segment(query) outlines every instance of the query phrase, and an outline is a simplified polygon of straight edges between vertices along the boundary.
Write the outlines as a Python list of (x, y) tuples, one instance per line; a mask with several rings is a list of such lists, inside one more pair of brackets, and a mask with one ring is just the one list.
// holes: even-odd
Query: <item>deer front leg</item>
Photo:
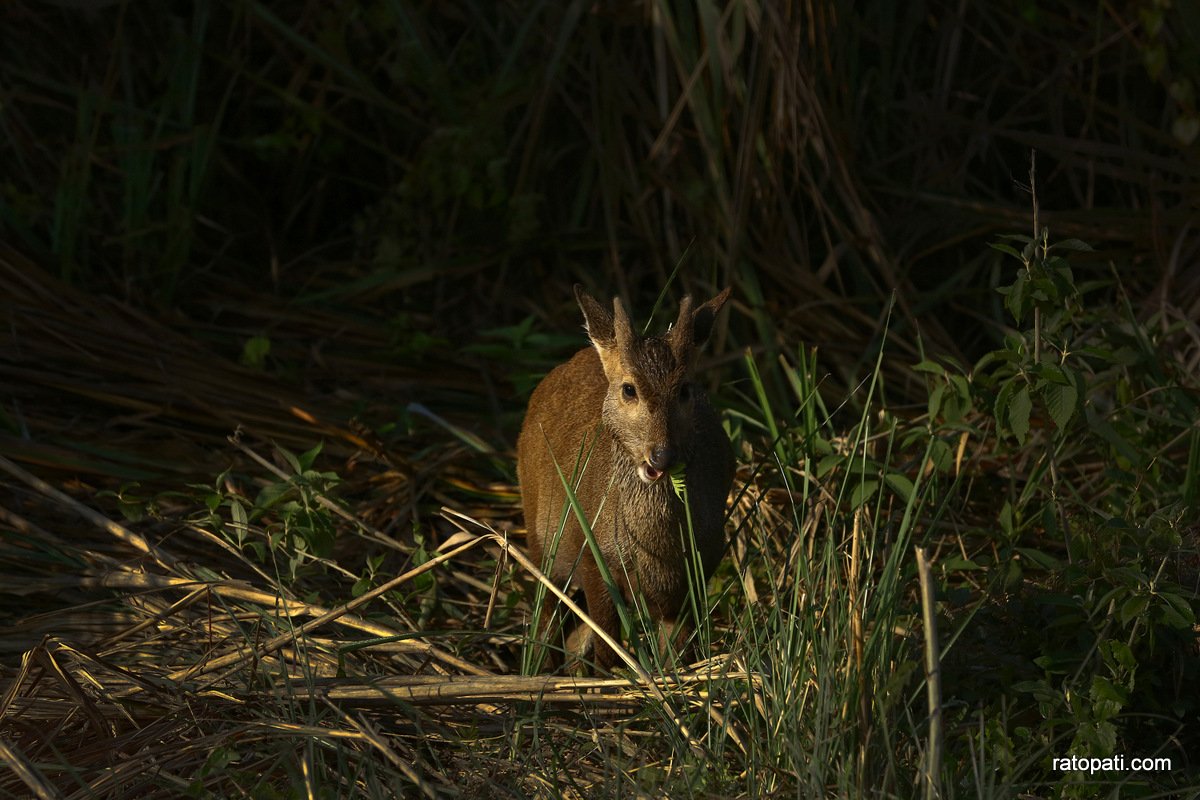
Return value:
[(695, 660), (696, 654), (695, 642), (689, 641), (693, 627), (685, 612), (679, 616), (665, 618), (661, 620), (658, 626), (658, 652), (663, 664), (670, 664), (673, 657), (676, 664), (681, 666)]
[[(614, 601), (598, 569), (589, 554), (581, 565), (583, 572), (582, 581), (584, 590), (587, 613), (601, 629), (615, 640), (620, 642), (620, 625)], [(608, 671), (619, 662), (618, 654), (585, 624), (581, 624), (580, 628), (570, 636), (576, 645), (585, 649), (590, 641), (593, 657), (599, 670)]]
[(563, 638), (564, 624), (562, 618), (555, 620), (555, 611), (558, 610), (560, 616), (566, 612), (566, 608), (561, 608), (557, 598), (548, 592), (544, 596), (539, 612), (536, 616), (536, 624), (531, 633), (531, 638), (541, 657), (541, 664), (535, 668), (540, 671), (553, 672), (563, 663)]

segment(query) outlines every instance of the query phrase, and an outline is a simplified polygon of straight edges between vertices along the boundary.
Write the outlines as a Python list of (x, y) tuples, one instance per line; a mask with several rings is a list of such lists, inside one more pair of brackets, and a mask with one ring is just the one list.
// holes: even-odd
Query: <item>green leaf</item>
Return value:
[(1021, 253), (1010, 245), (994, 242), (988, 244), (991, 248), (1019, 259), (1021, 259)]
[(938, 438), (931, 443), (929, 452), (930, 456), (929, 462), (933, 464), (938, 471), (944, 473), (948, 471), (953, 463), (953, 452), (951, 447), (944, 439)]
[(241, 364), (250, 368), (260, 370), (264, 368), (266, 359), (271, 349), (271, 340), (264, 336), (253, 336), (245, 341), (240, 359)]
[(950, 375), (949, 378), (950, 383), (959, 397), (966, 399), (970, 399), (970, 384), (966, 377), (962, 375)]
[(952, 423), (959, 422), (965, 416), (972, 406), (970, 385), (967, 379), (961, 375), (949, 375), (951, 393), (947, 394), (942, 404), (942, 413), (946, 421)]
[(879, 481), (875, 480), (868, 480), (862, 482), (855, 486), (851, 493), (851, 499), (850, 504), (852, 509), (857, 508), (865, 503), (869, 498), (875, 494), (879, 486)]
[(1063, 385), (1055, 383), (1047, 383), (1041, 391), (1049, 414), (1054, 423), (1059, 430), (1064, 430), (1075, 412), (1077, 405), (1078, 395), (1074, 385)]
[(930, 393), (928, 403), (928, 413), (931, 424), (936, 419), (941, 407), (943, 395), (946, 387), (945, 383), (939, 383)]
[(1106, 654), (1115, 664), (1122, 668), (1129, 670), (1134, 669), (1137, 665), (1136, 659), (1130, 647), (1120, 640), (1107, 640), (1101, 644), (1102, 652)]
[(945, 375), (945, 368), (941, 365), (933, 361), (928, 360), (924, 360), (912, 366), (914, 371), (936, 375)]
[(1008, 409), (1016, 385), (1011, 379), (1001, 384), (993, 404), (993, 415), (1001, 432), (1006, 428), (1006, 422)]
[(235, 499), (230, 499), (229, 504), (230, 509), (231, 525), (235, 542), (240, 545), (244, 541), (248, 534), (249, 521), (245, 508), (239, 500)]
[(1090, 694), (1097, 719), (1104, 720), (1110, 719), (1118, 714), (1127, 701), (1126, 692), (1121, 688), (1116, 686), (1106, 678), (1094, 675), (1091, 687)]
[(944, 559), (940, 563), (941, 567), (947, 571), (963, 571), (984, 569), (984, 567), (973, 560), (957, 555)]
[(1074, 387), (1079, 397), (1085, 395), (1085, 384), (1083, 376), (1076, 371), (1064, 365), (1060, 367), (1062, 373), (1068, 384)]
[(1089, 244), (1081, 240), (1072, 238), (1055, 243), (1050, 246), (1048, 250), (1065, 250), (1083, 252), (1090, 252), (1094, 250)]
[(308, 471), (323, 448), (323, 441), (299, 456), (298, 460), (299, 464), (303, 467), (303, 471)]
[(1074, 284), (1073, 275), (1067, 260), (1060, 257), (1053, 257), (1046, 263), (1046, 270), (1058, 293), (1064, 296), (1068, 296), (1074, 294)]
[(686, 502), (686, 477), (685, 466), (681, 463), (671, 468), (668, 473), (670, 478), (673, 491), (675, 495)]
[(1016, 390), (1008, 407), (1007, 420), (1009, 428), (1017, 439), (1019, 444), (1024, 445), (1030, 426), (1029, 421), (1032, 408), (1029, 387), (1025, 385)]
[(1115, 685), (1109, 680), (1101, 676), (1094, 676), (1090, 693), (1093, 699), (1098, 700), (1110, 700), (1122, 704), (1127, 700), (1124, 690)]
[(1066, 385), (1068, 382), (1060, 365), (1053, 363), (1042, 363), (1031, 366), (1030, 371), (1043, 380), (1043, 383), (1050, 383)]
[(1174, 627), (1183, 628), (1191, 627), (1195, 622), (1194, 612), (1188, 601), (1180, 595), (1173, 592), (1163, 592), (1159, 595), (1164, 602), (1161, 608), (1164, 613), (1162, 618)]
[(905, 503), (909, 502), (911, 496), (914, 488), (913, 484), (905, 475), (898, 473), (892, 472), (885, 475), (885, 481), (900, 497)]
[(818, 462), (816, 473), (819, 478), (824, 477), (829, 474), (832, 470), (841, 465), (845, 461), (845, 456), (840, 454), (831, 454), (821, 458)]
[(282, 458), (288, 463), (291, 468), (293, 473), (298, 475), (303, 473), (304, 469), (297, 457), (289, 451), (281, 447), (277, 447), (277, 451)]
[(1032, 282), (1034, 289), (1033, 294), (1034, 300), (1056, 304), (1060, 301), (1060, 289), (1057, 283), (1048, 277), (1040, 277)]
[(1005, 300), (1005, 306), (1017, 323), (1022, 323), (1026, 314), (1028, 302), (1030, 283), (1027, 270), (1021, 270), (1016, 277)]
[(1191, 620), (1178, 613), (1175, 609), (1164, 604), (1157, 609), (1156, 620), (1176, 629), (1183, 629), (1191, 626)]
[(1041, 550), (1031, 548), (1019, 547), (1015, 549), (1024, 559), (1037, 566), (1048, 571), (1054, 571), (1061, 568), (1061, 562), (1057, 559)]
[(1141, 23), (1145, 30), (1147, 36), (1155, 40), (1158, 37), (1163, 25), (1165, 18), (1165, 11), (1166, 3), (1163, 8), (1159, 8), (1154, 4), (1146, 4), (1139, 9), (1138, 15)]
[(1002, 584), (1005, 590), (1010, 591), (1016, 590), (1021, 584), (1023, 577), (1023, 571), (1018, 561), (1014, 560), (1009, 562), (1005, 568), (1005, 572)]
[(998, 522), (1003, 533), (1010, 539), (1013, 537), (1014, 529), (1013, 508), (1009, 501), (1006, 500), (998, 516)]
[(952, 424), (960, 422), (969, 406), (969, 402), (964, 401), (962, 397), (956, 393), (952, 392), (944, 397), (942, 404), (941, 413), (943, 418), (947, 423)]
[(1121, 605), (1118, 611), (1118, 618), (1122, 624), (1126, 624), (1141, 615), (1149, 605), (1149, 598), (1144, 595), (1133, 595), (1126, 599)]

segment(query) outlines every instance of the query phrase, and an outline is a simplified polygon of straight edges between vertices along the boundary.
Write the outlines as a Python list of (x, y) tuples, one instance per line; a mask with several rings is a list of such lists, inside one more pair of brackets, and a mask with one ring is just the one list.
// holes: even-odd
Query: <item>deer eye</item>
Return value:
[(637, 399), (637, 391), (633, 384), (627, 382), (622, 384), (621, 390), (623, 398), (628, 401), (633, 401)]

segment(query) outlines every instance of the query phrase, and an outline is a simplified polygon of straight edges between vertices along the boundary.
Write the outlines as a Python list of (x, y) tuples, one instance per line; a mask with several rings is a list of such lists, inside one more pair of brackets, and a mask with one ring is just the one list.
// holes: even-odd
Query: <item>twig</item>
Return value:
[(52, 498), (75, 511), (79, 515), (155, 560), (160, 566), (169, 569), (175, 564), (175, 558), (151, 543), (142, 536), (107, 518), (98, 512), (82, 504), (46, 482), (28, 472), (6, 458), (0, 455), (0, 468), (47, 496)]
[(703, 745), (696, 739), (644, 667), (623, 648), (552, 581), (518, 548), (514, 547), (507, 538), (482, 522), (449, 508), (443, 507), (442, 512), (448, 519), (465, 521), (481, 528), (486, 532), (479, 540), (492, 540), (505, 549), (509, 555), (528, 571), (573, 612), (577, 615), (583, 623), (591, 628), (595, 635), (608, 644), (636, 675), (641, 685), (645, 686), (661, 704), (694, 753), (706, 758), (711, 756)]
[(915, 547), (921, 593), (929, 722), (928, 760), (926, 770), (926, 800), (934, 800), (941, 797), (940, 782), (943, 742), (939, 650), (934, 605), (935, 601), (931, 573), (931, 565), (923, 547)]
[[(292, 631), (275, 637), (248, 651), (233, 653), (174, 672), (168, 678), (174, 681), (183, 681), (255, 658), (259, 658), (282, 648), (302, 638), (312, 631), (322, 627), (344, 616), (404, 583), (459, 555), (463, 552), (479, 544), (481, 540), (472, 540), (448, 552), (443, 553), (423, 564), (367, 592), (350, 602), (330, 610), (315, 619), (298, 626)], [(481, 675), (491, 674), (485, 670), (460, 661), (459, 666)]]

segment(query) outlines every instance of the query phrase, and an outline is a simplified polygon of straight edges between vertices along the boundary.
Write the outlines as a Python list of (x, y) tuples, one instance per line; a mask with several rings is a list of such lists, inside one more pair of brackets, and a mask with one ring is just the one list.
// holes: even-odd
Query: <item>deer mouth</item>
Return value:
[(648, 484), (653, 483), (660, 479), (663, 475), (664, 471), (656, 468), (644, 460), (638, 467), (638, 476), (643, 482)]

